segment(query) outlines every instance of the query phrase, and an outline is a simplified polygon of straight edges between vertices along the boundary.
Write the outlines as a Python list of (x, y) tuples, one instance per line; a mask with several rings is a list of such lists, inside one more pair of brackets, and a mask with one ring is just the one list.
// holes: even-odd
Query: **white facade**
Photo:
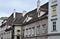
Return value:
[(48, 39), (60, 39), (60, 36), (49, 36)]
[[(60, 0), (56, 0), (52, 1), (54, 0), (49, 0), (49, 9), (48, 20), (48, 33), (60, 33), (60, 10), (59, 12), (60, 8), (60, 4), (59, 6)], [(52, 17), (52, 7), (50, 7), (54, 5), (57, 4), (56, 7), (56, 16)], [(56, 31), (52, 31), (54, 30), (51, 28), (53, 28), (52, 23), (54, 21), (56, 21)], [(57, 17), (57, 20), (50, 21), (53, 19), (56, 19)], [(55, 1), (57, 2), (54, 2)], [(53, 2), (55, 3), (52, 3)]]
[[(60, 0), (49, 0), (49, 13), (48, 13), (48, 34), (57, 34), (57, 33), (60, 33)], [(55, 36), (55, 35), (54, 36), (51, 35), (51, 36), (48, 36), (48, 39), (60, 39), (60, 35), (59, 36), (58, 35)], [(53, 30), (53, 22), (56, 22), (56, 27), (55, 28), (57, 29), (55, 31)], [(55, 12), (53, 11), (53, 7), (55, 7), (54, 11), (56, 9), (56, 11)], [(54, 15), (56, 15), (56, 16), (53, 16), (53, 12), (54, 12)], [(56, 14), (55, 14), (56, 13)]]

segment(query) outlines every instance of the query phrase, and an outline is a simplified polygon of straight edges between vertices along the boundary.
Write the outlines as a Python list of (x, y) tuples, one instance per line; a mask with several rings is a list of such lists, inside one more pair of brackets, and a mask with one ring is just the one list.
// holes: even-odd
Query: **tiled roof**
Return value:
[(47, 18), (48, 20), (48, 15), (47, 17), (48, 13), (47, 11), (45, 14), (40, 17), (38, 17), (34, 19), (32, 19), (28, 22), (26, 22), (23, 24), (21, 25), (27, 25), (33, 23), (37, 21), (42, 20)]
[(41, 11), (46, 12), (40, 17), (38, 17), (37, 9), (35, 9), (27, 13), (26, 14), (24, 18), (28, 17), (26, 16), (29, 15), (27, 16), (34, 15), (31, 17), (33, 17), (29, 22), (25, 22), (24, 24), (28, 24), (38, 20), (43, 19), (41, 18), (46, 16), (44, 15), (48, 15), (48, 3), (47, 3), (43, 5), (42, 5), (40, 9)]

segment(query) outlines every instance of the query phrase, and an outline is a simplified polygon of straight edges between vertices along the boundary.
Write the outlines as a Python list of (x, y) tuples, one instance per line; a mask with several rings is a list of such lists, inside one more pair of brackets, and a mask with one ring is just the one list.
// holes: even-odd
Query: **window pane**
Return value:
[(40, 35), (40, 26), (37, 26), (37, 35)]
[(56, 25), (53, 25), (53, 30), (56, 30)]
[(52, 23), (56, 25), (56, 22), (54, 22)]
[(42, 27), (42, 33), (44, 33), (45, 35), (46, 31), (46, 24), (43, 24)]
[(32, 34), (34, 37), (35, 31), (35, 27), (32, 27)]
[(17, 35), (17, 39), (20, 39), (19, 35), (18, 37)]
[(56, 29), (56, 22), (53, 22), (53, 31), (57, 30)]
[(56, 6), (53, 6), (52, 9), (52, 16), (56, 16)]

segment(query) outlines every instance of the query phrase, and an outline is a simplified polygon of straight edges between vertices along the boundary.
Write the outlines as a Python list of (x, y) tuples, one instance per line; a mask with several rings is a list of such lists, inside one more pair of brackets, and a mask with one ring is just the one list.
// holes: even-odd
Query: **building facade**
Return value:
[[(60, 39), (60, 23), (59, 25), (60, 21), (59, 23), (60, 19), (60, 15), (59, 17), (60, 13), (60, 10), (59, 12), (60, 8), (59, 9), (60, 5), (60, 3), (59, 5), (60, 1), (58, 0), (49, 0), (49, 5), (48, 7), (48, 3), (46, 3), (40, 7), (39, 8), (40, 4), (39, 6), (39, 0), (38, 3), (37, 8), (29, 12), (27, 12), (23, 17), (23, 14), (21, 13), (15, 12), (9, 17), (7, 21), (5, 19), (3, 22), (1, 26), (0, 27), (0, 39)], [(48, 11), (49, 11), (49, 12), (48, 13)]]
[(37, 8), (29, 12), (27, 12), (23, 17), (23, 14), (21, 13), (15, 12), (8, 18), (6, 22), (4, 21), (0, 28), (1, 28), (1, 30), (0, 39), (48, 39), (48, 35), (47, 37), (48, 31), (48, 3), (47, 3), (43, 5), (39, 8), (40, 12), (40, 16), (38, 18)]
[(60, 10), (59, 12), (60, 8), (59, 9), (60, 5), (59, 2), (60, 4), (60, 0), (49, 0), (49, 8), (48, 21), (48, 35), (49, 33), (48, 39), (60, 39), (60, 23), (59, 25), (60, 21), (59, 23), (60, 19), (60, 15), (59, 17), (60, 13)]

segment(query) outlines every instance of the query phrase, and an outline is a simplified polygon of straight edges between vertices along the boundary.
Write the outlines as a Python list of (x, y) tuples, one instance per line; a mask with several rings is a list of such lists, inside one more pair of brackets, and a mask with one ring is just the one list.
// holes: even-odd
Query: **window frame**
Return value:
[(32, 27), (32, 36), (35, 36), (35, 27)]
[(43, 27), (42, 32), (44, 35), (46, 32), (46, 24), (42, 24), (42, 29)]
[(52, 22), (53, 26), (52, 24), (53, 28), (53, 31), (56, 31), (56, 21), (54, 21)]
[(52, 12), (52, 17), (58, 16), (57, 15), (57, 4), (55, 4), (51, 6)]
[(40, 35), (40, 26), (41, 25), (37, 26), (37, 28), (36, 35)]

